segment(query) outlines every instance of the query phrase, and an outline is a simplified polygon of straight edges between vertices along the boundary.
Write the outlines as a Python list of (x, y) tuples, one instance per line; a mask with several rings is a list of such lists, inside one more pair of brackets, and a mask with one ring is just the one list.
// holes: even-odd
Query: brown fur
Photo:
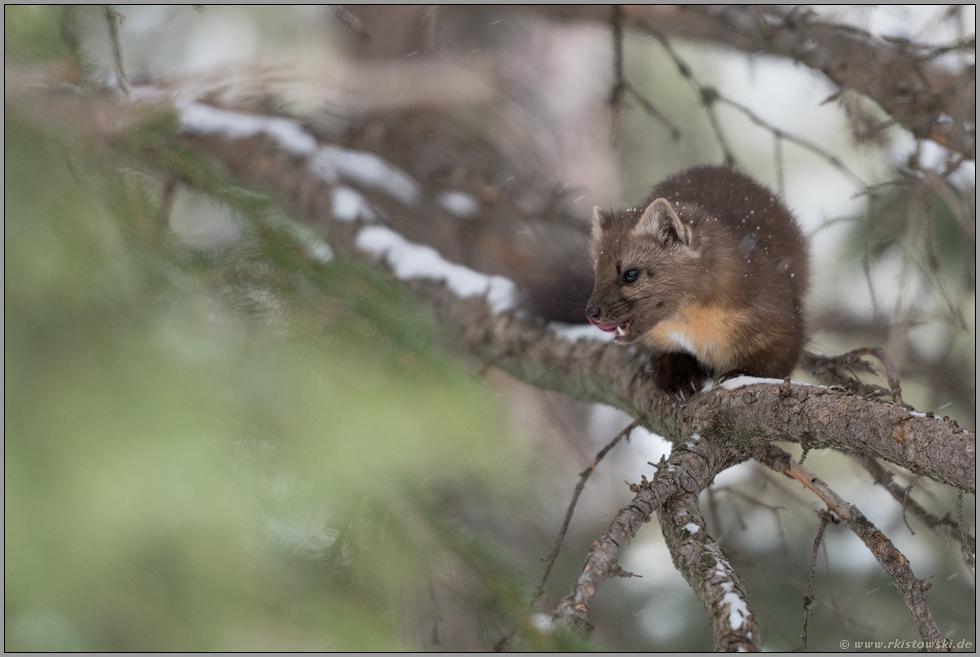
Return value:
[[(707, 376), (745, 374), (763, 377), (788, 377), (798, 361), (805, 341), (802, 304), (808, 285), (808, 255), (805, 239), (790, 213), (769, 190), (744, 175), (727, 168), (699, 167), (674, 175), (657, 186), (643, 207), (608, 213), (596, 209), (591, 249), (595, 267), (595, 284), (586, 316), (598, 323), (623, 326), (627, 334), (616, 339), (623, 344), (642, 340), (657, 353), (654, 361), (656, 382), (670, 392), (696, 390)], [(638, 272), (634, 283), (625, 282), (624, 275), (633, 268)]]

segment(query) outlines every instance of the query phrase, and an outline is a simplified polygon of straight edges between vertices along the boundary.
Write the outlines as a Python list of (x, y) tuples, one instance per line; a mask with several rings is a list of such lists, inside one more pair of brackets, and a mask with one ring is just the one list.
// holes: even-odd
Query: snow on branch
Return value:
[(515, 308), (515, 287), (512, 282), (500, 276), (487, 276), (466, 267), (448, 262), (430, 247), (412, 243), (394, 231), (384, 226), (366, 226), (358, 232), (355, 242), (360, 251), (382, 258), (398, 279), (403, 280), (420, 278), (444, 282), (452, 292), (461, 298), (482, 295), (494, 314)]

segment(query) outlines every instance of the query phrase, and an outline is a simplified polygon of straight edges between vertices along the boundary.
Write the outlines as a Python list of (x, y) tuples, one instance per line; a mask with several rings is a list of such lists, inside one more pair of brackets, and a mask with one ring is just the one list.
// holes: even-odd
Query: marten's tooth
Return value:
[(622, 326), (618, 326), (617, 325), (616, 330), (618, 336), (625, 336), (625, 332)]

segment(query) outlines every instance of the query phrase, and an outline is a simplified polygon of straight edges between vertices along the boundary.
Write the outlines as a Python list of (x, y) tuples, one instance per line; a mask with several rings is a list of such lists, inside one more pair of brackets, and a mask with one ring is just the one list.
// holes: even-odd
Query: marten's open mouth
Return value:
[(631, 318), (621, 323), (604, 323), (595, 321), (590, 318), (589, 321), (595, 326), (601, 330), (607, 332), (615, 332), (615, 340), (621, 342), (625, 342), (630, 338)]

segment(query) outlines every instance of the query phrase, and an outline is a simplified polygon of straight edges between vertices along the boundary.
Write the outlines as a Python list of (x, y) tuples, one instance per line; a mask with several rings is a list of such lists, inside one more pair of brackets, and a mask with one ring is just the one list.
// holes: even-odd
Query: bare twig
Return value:
[[(885, 368), (885, 377), (889, 384), (888, 392), (891, 396), (894, 403), (902, 405), (901, 388), (896, 368), (882, 347), (865, 347), (852, 350), (845, 354), (832, 357), (822, 356), (806, 351), (801, 362), (801, 366), (825, 383), (832, 385), (842, 385), (862, 396), (880, 396), (883, 391), (882, 387), (860, 382), (854, 374), (854, 370), (878, 374), (867, 362), (861, 360), (861, 356), (872, 355), (879, 359)], [(843, 371), (850, 371), (850, 377)]]
[(889, 187), (908, 186), (910, 182), (907, 177), (902, 177), (882, 182), (871, 184), (864, 187), (863, 189), (852, 194), (850, 198), (851, 200), (859, 198), (863, 196), (875, 195), (883, 189)]
[[(882, 347), (874, 347), (866, 350), (868, 354), (873, 355), (878, 358), (885, 367), (886, 378), (889, 384), (893, 403), (904, 406), (901, 395), (901, 387), (896, 368), (888, 355)], [(863, 350), (855, 350), (859, 352)]]
[(971, 244), (975, 245), (976, 222), (975, 209), (971, 209), (968, 202), (962, 198), (947, 180), (939, 176), (936, 172), (929, 169), (919, 169), (922, 175), (922, 180), (936, 195), (940, 197), (949, 209)]
[(621, 5), (613, 5), (610, 23), (613, 39), (613, 72), (614, 82), (610, 94), (609, 102), (612, 116), (611, 127), (612, 135), (611, 140), (614, 146), (617, 142), (619, 121), (623, 105), (624, 94), (628, 92), (637, 100), (646, 112), (664, 124), (671, 132), (672, 138), (676, 140), (680, 135), (679, 129), (625, 78), (624, 69), (623, 24), (623, 9)]
[(786, 140), (812, 152), (828, 162), (857, 187), (865, 189), (866, 183), (855, 172), (845, 165), (841, 160), (818, 145), (804, 138), (786, 132), (774, 126), (757, 115), (754, 111), (743, 105), (719, 94), (718, 101), (736, 109), (757, 125), (769, 131), (777, 138)]
[(432, 602), (435, 617), (433, 621), (430, 638), (430, 643), (435, 646), (441, 645), (441, 642), (439, 634), (439, 622), (443, 619), (439, 613), (439, 607), (435, 589), (432, 582), (431, 572), (427, 580), (429, 592)]
[(610, 93), (609, 103), (611, 110), (611, 142), (615, 147), (617, 140), (619, 119), (622, 105), (622, 98), (626, 88), (623, 71), (623, 50), (622, 27), (623, 12), (621, 5), (612, 5), (612, 12), (610, 23), (613, 40), (613, 63), (614, 83)]
[[(940, 53), (976, 49), (972, 37), (947, 45), (933, 46), (909, 42), (899, 45), (852, 26), (819, 19), (815, 13), (802, 7), (723, 5), (646, 6), (633, 5), (625, 7), (626, 23), (648, 30), (651, 25), (678, 37), (727, 45), (751, 54), (763, 53), (784, 58), (823, 73), (840, 89), (850, 89), (873, 100), (897, 122), (918, 138), (929, 139), (975, 160), (975, 75), (967, 66), (951, 87), (949, 71), (937, 66), (925, 66)], [(606, 21), (604, 8), (586, 5), (556, 7), (552, 5), (538, 10), (568, 18), (575, 17)]]
[(808, 241), (812, 241), (813, 237), (829, 227), (842, 223), (855, 221), (857, 217), (849, 216), (837, 216), (839, 217), (825, 218), (821, 224), (807, 232), (806, 235)]
[[(949, 44), (943, 45), (914, 44), (914, 46), (925, 52), (920, 56), (923, 60), (933, 59), (949, 52), (961, 50), (976, 50), (976, 37), (974, 36), (959, 39)], [(895, 39), (892, 37), (883, 37), (887, 40)]]
[(690, 82), (698, 92), (708, 115), (713, 130), (725, 155), (726, 164), (733, 166), (735, 159), (721, 130), (714, 108), (716, 101), (725, 104), (737, 110), (758, 126), (772, 133), (776, 141), (775, 163), (782, 193), (782, 158), (780, 142), (786, 140), (814, 153), (829, 163), (859, 188), (866, 188), (866, 183), (839, 159), (818, 145), (802, 137), (794, 135), (774, 126), (760, 117), (753, 111), (744, 105), (724, 96), (715, 88), (701, 84), (694, 75), (690, 66), (679, 55), (664, 35), (656, 29), (646, 23), (642, 23), (644, 29), (651, 33), (661, 44), (664, 49), (674, 62), (682, 76)]
[(784, 171), (782, 151), (782, 141), (783, 139), (781, 134), (774, 133), (774, 156), (777, 179), (777, 185), (779, 196), (785, 196), (785, 188)]
[(715, 135), (724, 154), (726, 166), (735, 167), (737, 163), (732, 150), (725, 137), (716, 113), (715, 104), (720, 97), (716, 89), (712, 87), (701, 87), (701, 102), (704, 107)]
[(969, 330), (967, 323), (959, 307), (952, 299), (946, 287), (940, 265), (935, 230), (928, 230), (926, 234), (926, 256), (928, 264), (928, 271), (933, 277), (950, 317), (958, 326), (963, 331)]
[(491, 649), (490, 652), (494, 653), (498, 653), (503, 652), (507, 649), (513, 637), (513, 633), (505, 635), (497, 641)]
[(870, 297), (873, 317), (878, 317), (880, 313), (877, 297), (871, 277), (870, 267), (871, 257), (870, 249), (874, 218), (874, 206), (877, 196), (873, 193), (869, 193), (867, 197), (868, 201), (867, 221), (864, 224), (865, 231), (864, 238), (864, 247), (862, 257), (862, 269)]
[(823, 534), (828, 524), (834, 520), (833, 516), (829, 513), (820, 511), (821, 523), (815, 538), (813, 547), (810, 570), (809, 579), (806, 592), (803, 599), (804, 605), (803, 623), (801, 635), (802, 643), (800, 649), (801, 653), (807, 651), (808, 634), (807, 636), (809, 618), (812, 614), (815, 600), (813, 596), (813, 588), (817, 564), (818, 551), (822, 541)]
[(118, 30), (118, 25), (123, 18), (121, 14), (110, 5), (104, 5), (103, 9), (109, 32), (110, 42), (112, 46), (113, 57), (117, 76), (120, 88), (123, 92), (128, 94), (130, 90), (130, 85), (124, 69), (122, 52)]
[[(926, 356), (912, 344), (906, 354), (903, 365), (903, 380), (916, 379), (933, 390), (935, 394), (947, 396), (943, 401), (952, 401), (973, 413), (976, 399), (972, 383), (974, 371), (973, 362), (954, 358), (951, 353), (954, 342), (952, 334), (947, 336), (947, 346), (942, 356), (938, 358), (932, 355)], [(809, 324), (814, 331), (829, 331), (845, 336), (847, 340), (867, 343), (880, 342), (887, 336), (888, 326), (886, 321), (881, 318), (866, 318), (839, 312), (830, 312), (812, 317)], [(805, 353), (800, 366), (809, 371), (812, 365), (810, 353)], [(842, 380), (826, 380), (818, 376), (825, 384), (848, 386), (846, 375)]]
[(645, 23), (641, 23), (650, 34), (655, 37), (674, 62), (681, 76), (685, 78), (694, 88), (698, 93), (702, 104), (705, 108), (713, 131), (725, 158), (726, 166), (734, 166), (736, 162), (734, 155), (722, 131), (714, 110), (714, 104), (718, 97), (718, 92), (713, 88), (702, 85), (694, 76), (691, 68), (679, 55), (665, 36), (653, 27)]
[(566, 512), (563, 522), (556, 538), (551, 552), (547, 558), (545, 568), (541, 579), (532, 596), (532, 605), (543, 597), (545, 584), (552, 568), (558, 556), (578, 499), (586, 483), (598, 464), (613, 447), (642, 423), (641, 418), (632, 422), (615, 436), (604, 448), (599, 451), (591, 464), (580, 475), (580, 479), (574, 490), (573, 495)]
[(943, 644), (943, 637), (935, 623), (924, 596), (927, 587), (914, 574), (907, 559), (881, 531), (855, 507), (840, 497), (824, 482), (794, 460), (784, 450), (772, 445), (758, 451), (756, 457), (770, 468), (798, 481), (815, 494), (839, 517), (841, 522), (861, 539), (890, 576), (905, 601), (923, 639), (939, 649)]
[(426, 50), (431, 53), (436, 51), (436, 39), (439, 20), (440, 9), (439, 5), (429, 5), (424, 11), (419, 25), (424, 29)]
[(677, 140), (681, 135), (681, 131), (659, 110), (629, 82), (625, 82), (625, 88), (639, 103), (642, 108), (648, 113), (660, 121), (670, 130), (672, 139)]
[(863, 467), (872, 477), (875, 483), (882, 486), (894, 499), (903, 505), (903, 516), (906, 509), (916, 518), (938, 534), (948, 536), (959, 542), (974, 555), (976, 554), (976, 542), (975, 537), (963, 532), (958, 524), (954, 523), (949, 517), (940, 518), (929, 512), (913, 499), (908, 496), (908, 489), (904, 489), (894, 482), (894, 474), (882, 466), (873, 458), (851, 452), (849, 456)]
[(345, 25), (353, 31), (361, 40), (366, 42), (371, 40), (371, 35), (360, 18), (345, 5), (332, 5), (332, 9), (336, 17)]

